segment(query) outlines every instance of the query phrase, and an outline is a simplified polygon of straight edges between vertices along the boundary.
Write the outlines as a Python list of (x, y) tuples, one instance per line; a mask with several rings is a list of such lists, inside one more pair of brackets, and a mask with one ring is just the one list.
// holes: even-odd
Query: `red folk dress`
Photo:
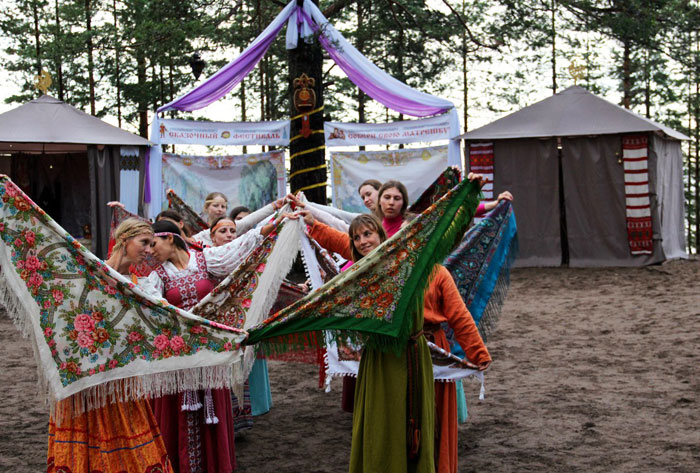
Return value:
[[(229, 389), (218, 389), (183, 393), (156, 398), (153, 402), (153, 409), (157, 422), (161, 429), (167, 450), (172, 462), (174, 471), (184, 473), (231, 473), (235, 468), (234, 424), (230, 393)], [(195, 251), (189, 254), (196, 264), (174, 274), (168, 272), (160, 265), (155, 271), (163, 284), (164, 295), (168, 302), (187, 311), (216, 287), (208, 272), (203, 252)], [(219, 423), (207, 423), (207, 402), (213, 402), (214, 413)], [(200, 406), (195, 410), (183, 410), (183, 405), (193, 404), (188, 400), (196, 400)]]

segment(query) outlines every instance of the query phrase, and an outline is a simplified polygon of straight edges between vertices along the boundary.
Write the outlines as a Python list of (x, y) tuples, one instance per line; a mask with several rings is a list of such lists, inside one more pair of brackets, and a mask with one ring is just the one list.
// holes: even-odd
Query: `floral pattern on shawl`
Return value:
[[(15, 321), (36, 337), (42, 370), (54, 400), (59, 400), (93, 386), (136, 375), (158, 374), (176, 369), (228, 365), (241, 355), (235, 352), (244, 337), (244, 332), (203, 319), (151, 298), (88, 251), (60, 227), (5, 176), (0, 176), (0, 239), (0, 266), (3, 278), (0, 294), (16, 308)], [(172, 357), (182, 358), (178, 365), (158, 363)]]
[(385, 335), (382, 339), (371, 337), (372, 341), (387, 347), (399, 347), (409, 336), (413, 328), (413, 313), (422, 310), (422, 293), (436, 262), (441, 262), (443, 258), (463, 235), (478, 203), (478, 183), (463, 181), (406, 226), (352, 266), (315, 292), (264, 321), (261, 325), (250, 329), (246, 345), (264, 341), (271, 351), (283, 351), (292, 346), (298, 346), (305, 336), (299, 337), (295, 334), (327, 330), (335, 331), (336, 338), (346, 335), (339, 332), (350, 331), (358, 341), (369, 341), (368, 335)]

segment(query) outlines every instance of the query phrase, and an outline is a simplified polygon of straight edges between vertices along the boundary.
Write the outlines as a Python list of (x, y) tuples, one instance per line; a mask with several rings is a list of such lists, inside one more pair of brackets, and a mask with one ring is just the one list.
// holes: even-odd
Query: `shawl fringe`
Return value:
[(103, 408), (108, 404), (150, 399), (187, 391), (228, 388), (233, 389), (234, 371), (234, 365), (224, 365), (225, 366), (204, 367), (150, 374), (107, 382), (103, 384), (91, 387), (60, 401), (52, 400), (51, 405), (51, 414), (58, 425), (73, 417), (77, 417), (89, 411)]

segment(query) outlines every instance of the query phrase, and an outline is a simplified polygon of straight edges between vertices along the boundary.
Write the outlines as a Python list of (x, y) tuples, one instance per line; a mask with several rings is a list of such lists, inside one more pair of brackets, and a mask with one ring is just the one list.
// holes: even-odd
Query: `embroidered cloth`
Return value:
[(648, 149), (648, 139), (646, 135), (628, 135), (623, 138), (623, 162), (625, 177), (625, 192), (628, 239), (631, 255), (653, 254), (653, 231), (651, 213), (651, 204), (649, 194)]
[[(75, 395), (76, 413), (115, 401), (156, 396), (191, 389), (218, 388), (231, 385), (231, 364), (240, 357), (238, 346), (245, 336), (244, 331), (206, 320), (150, 296), (89, 252), (38, 207), (6, 176), (0, 176), (0, 264), (1, 271), (0, 299), (19, 328), (34, 341), (42, 380), (52, 402)], [(111, 385), (117, 380), (124, 390)]]
[[(494, 148), (493, 143), (471, 143), (469, 147), (469, 171), (475, 173), (480, 174), (484, 177), (485, 182), (482, 188), (483, 197), (482, 202), (493, 200), (494, 198), (493, 186), (494, 182)], [(475, 222), (480, 220), (476, 217)]]

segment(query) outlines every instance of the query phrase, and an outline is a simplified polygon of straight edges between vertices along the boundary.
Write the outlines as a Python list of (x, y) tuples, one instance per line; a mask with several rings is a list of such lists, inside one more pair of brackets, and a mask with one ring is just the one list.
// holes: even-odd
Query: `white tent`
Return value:
[(33, 199), (74, 236), (81, 237), (85, 226), (90, 226), (92, 233), (92, 250), (100, 256), (105, 257), (110, 215), (106, 201), (124, 199), (122, 194), (130, 193), (138, 203), (143, 186), (144, 153), (151, 144), (148, 140), (106, 123), (48, 95), (43, 96), (0, 115), (0, 172), (8, 174)]
[[(638, 266), (686, 256), (684, 228), (683, 163), (680, 141), (688, 139), (685, 135), (600, 98), (580, 87), (575, 86), (461, 136), (467, 144), (493, 142), (494, 161), (494, 195), (509, 189), (515, 196), (514, 204), (518, 225), (520, 248), (519, 266), (556, 266), (565, 263), (575, 266)], [(622, 139), (631, 134), (647, 136), (648, 142), (648, 159), (649, 193), (653, 234), (653, 253), (648, 255), (632, 255), (628, 241), (626, 215), (625, 173), (622, 162)]]

